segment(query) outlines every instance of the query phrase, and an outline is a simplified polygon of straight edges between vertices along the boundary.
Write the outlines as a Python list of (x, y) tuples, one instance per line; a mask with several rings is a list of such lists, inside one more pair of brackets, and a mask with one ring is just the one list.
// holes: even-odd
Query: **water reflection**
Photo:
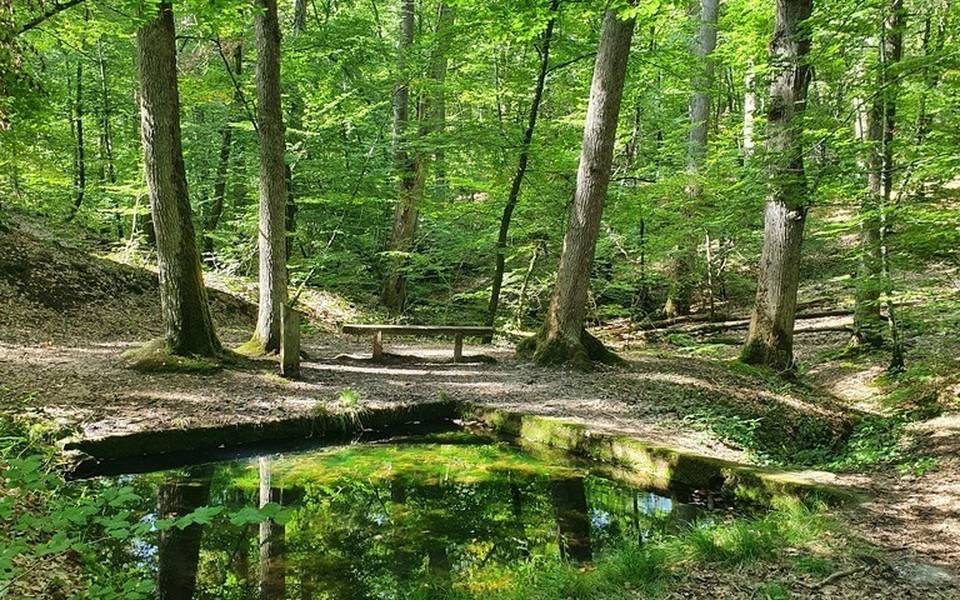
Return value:
[[(211, 598), (310, 599), (398, 598), (457, 589), (475, 590), (496, 581), (494, 575), (525, 560), (589, 561), (613, 544), (643, 543), (656, 533), (677, 528), (702, 514), (682, 491), (666, 495), (625, 486), (582, 467), (554, 459), (535, 458), (502, 445), (426, 445), (370, 446), (257, 459), (182, 470), (174, 474), (146, 474), (134, 480), (156, 503), (144, 507), (144, 513), (157, 512), (157, 519), (177, 518), (205, 505), (225, 507), (208, 525), (166, 528), (155, 542), (159, 597), (166, 599)], [(281, 514), (256, 524), (230, 517), (258, 507), (264, 510), (283, 507)]]
[[(162, 600), (190, 600), (195, 594), (197, 572), (200, 555), (202, 528), (198, 523), (181, 528), (175, 526), (164, 530), (160, 535), (157, 555), (158, 573), (157, 581), (158, 597)], [(184, 474), (167, 477), (160, 485), (158, 491), (157, 514), (160, 519), (176, 519), (189, 514), (208, 503), (213, 468), (209, 466), (190, 468)]]

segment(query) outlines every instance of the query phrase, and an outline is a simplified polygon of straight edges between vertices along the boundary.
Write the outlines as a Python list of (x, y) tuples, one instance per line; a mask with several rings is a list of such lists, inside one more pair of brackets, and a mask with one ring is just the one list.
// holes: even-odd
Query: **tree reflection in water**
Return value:
[[(684, 493), (662, 494), (634, 488), (558, 458), (536, 458), (507, 445), (406, 444), (351, 447), (192, 468), (173, 475), (140, 475), (139, 486), (156, 486), (160, 519), (181, 516), (206, 503), (225, 507), (209, 525), (167, 529), (161, 535), (158, 558), (160, 598), (168, 599), (337, 599), (397, 598), (462, 589), (528, 560), (589, 562), (610, 545), (643, 543), (650, 535), (699, 517), (699, 510), (684, 503)], [(282, 516), (253, 523), (232, 516), (269, 505), (272, 511), (283, 507)]]

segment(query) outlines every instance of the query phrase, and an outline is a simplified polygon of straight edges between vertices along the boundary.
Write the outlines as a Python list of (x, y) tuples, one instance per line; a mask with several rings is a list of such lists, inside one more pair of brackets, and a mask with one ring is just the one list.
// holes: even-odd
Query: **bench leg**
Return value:
[(382, 361), (383, 357), (383, 335), (381, 331), (376, 331), (373, 336), (373, 361)]
[(457, 334), (455, 338), (454, 355), (454, 362), (458, 363), (462, 361), (463, 338), (463, 334)]

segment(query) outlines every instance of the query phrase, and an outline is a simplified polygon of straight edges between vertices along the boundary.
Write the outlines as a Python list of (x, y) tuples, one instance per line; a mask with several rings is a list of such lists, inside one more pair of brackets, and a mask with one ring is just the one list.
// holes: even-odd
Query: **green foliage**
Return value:
[(111, 566), (102, 561), (102, 551), (133, 537), (145, 535), (152, 527), (131, 510), (141, 499), (133, 488), (116, 482), (102, 481), (85, 490), (65, 484), (59, 474), (56, 454), (36, 426), (4, 417), (0, 421), (0, 489), (4, 492), (0, 497), (0, 594), (36, 593), (43, 597), (63, 589), (69, 594), (81, 587), (87, 589), (84, 598), (145, 600), (154, 596), (153, 580), (142, 566), (134, 563)]

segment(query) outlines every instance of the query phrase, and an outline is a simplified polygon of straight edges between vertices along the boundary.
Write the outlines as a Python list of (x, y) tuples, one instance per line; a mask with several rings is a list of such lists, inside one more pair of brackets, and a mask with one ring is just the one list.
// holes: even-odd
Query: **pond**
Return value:
[(269, 454), (150, 473), (114, 476), (113, 481), (131, 490), (137, 498), (142, 522), (152, 525), (147, 535), (117, 541), (105, 552), (118, 568), (146, 569), (155, 573), (160, 598), (174, 598), (351, 599), (441, 596), (458, 591), (483, 598), (484, 591), (512, 585), (511, 572), (555, 561), (588, 564), (606, 549), (645, 542), (689, 527), (692, 522), (716, 519), (730, 510), (715, 494), (686, 489), (652, 491), (629, 484), (602, 465), (579, 462), (558, 454), (524, 450), (507, 443), (463, 433), (445, 433), (417, 439)]

